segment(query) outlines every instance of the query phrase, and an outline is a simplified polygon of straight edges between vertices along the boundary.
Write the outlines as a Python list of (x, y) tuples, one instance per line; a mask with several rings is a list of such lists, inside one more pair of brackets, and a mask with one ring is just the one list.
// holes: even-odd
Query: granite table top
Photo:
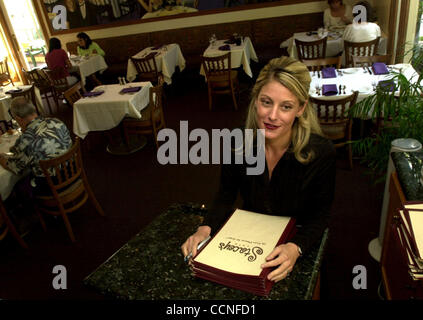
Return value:
[(416, 152), (392, 152), (391, 155), (401, 186), (405, 196), (408, 201), (414, 201), (423, 200), (423, 188), (422, 179), (423, 155), (423, 151)]
[(307, 254), (299, 258), (289, 277), (275, 284), (268, 297), (261, 297), (194, 277), (183, 258), (180, 247), (187, 237), (192, 234), (201, 223), (205, 210), (196, 204), (179, 204), (171, 206), (144, 229), (136, 235), (95, 270), (84, 279), (84, 284), (93, 288), (108, 297), (126, 300), (162, 300), (166, 299), (185, 300), (225, 300), (230, 299), (241, 300), (245, 299), (254, 300), (260, 299), (277, 300), (298, 300), (311, 299), (317, 280), (324, 249), (328, 236), (328, 230), (324, 233), (322, 240)]

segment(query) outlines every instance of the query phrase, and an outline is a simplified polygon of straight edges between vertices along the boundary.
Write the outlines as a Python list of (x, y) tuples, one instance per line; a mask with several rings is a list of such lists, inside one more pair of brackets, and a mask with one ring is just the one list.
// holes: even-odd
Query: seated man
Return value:
[[(360, 20), (349, 25), (346, 28), (343, 35), (343, 39), (352, 42), (366, 42), (374, 40), (378, 37), (381, 37), (381, 30), (379, 26), (376, 22), (377, 18), (372, 7), (365, 1), (355, 4), (360, 5), (366, 8), (367, 17), (367, 21), (362, 21)], [(359, 14), (360, 13), (355, 13), (354, 18)]]
[(0, 153), (0, 165), (16, 174), (21, 174), (28, 168), (31, 173), (29, 179), (25, 179), (30, 186), (28, 191), (32, 194), (27, 196), (50, 194), (50, 190), (45, 177), (39, 165), (39, 161), (53, 158), (61, 155), (70, 149), (72, 142), (69, 131), (64, 123), (58, 119), (50, 118), (44, 118), (37, 115), (34, 105), (23, 97), (16, 97), (11, 104), (10, 111), (12, 116), (22, 129), (22, 135), (17, 139), (15, 145), (9, 150), (13, 155), (7, 157)]

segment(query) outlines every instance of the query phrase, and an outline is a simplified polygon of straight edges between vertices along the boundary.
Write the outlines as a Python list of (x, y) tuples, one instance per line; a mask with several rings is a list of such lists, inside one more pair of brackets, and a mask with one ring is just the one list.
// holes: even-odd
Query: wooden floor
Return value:
[[(83, 156), (88, 178), (96, 195), (106, 214), (106, 218), (100, 217), (89, 203), (70, 216), (77, 243), (71, 244), (63, 223), (60, 219), (47, 218), (48, 233), (44, 233), (39, 225), (35, 224), (25, 238), (29, 246), (28, 250), (21, 249), (12, 237), (8, 237), (0, 243), (0, 299), (104, 299), (104, 297), (83, 285), (82, 280), (172, 203), (181, 202), (194, 202), (209, 205), (217, 189), (219, 178), (219, 167), (215, 165), (160, 165), (157, 161), (155, 147), (151, 139), (143, 150), (128, 156), (113, 156), (106, 152), (107, 139), (102, 134), (92, 135), (92, 145), (90, 150), (85, 150)], [(348, 170), (346, 156), (341, 151), (337, 164), (336, 193), (330, 225), (330, 234), (320, 279), (320, 299), (378, 299), (378, 289), (381, 279), (378, 263), (371, 258), (367, 250), (368, 242), (377, 236), (382, 199), (383, 185), (374, 186), (371, 178), (365, 175), (365, 169), (356, 162), (352, 171)], [(242, 125), (245, 119), (251, 80), (245, 77), (241, 79), (242, 91), (238, 111), (234, 111), (230, 97), (218, 97), (214, 110), (208, 111), (207, 90), (204, 80), (196, 74), (186, 74), (184, 72), (175, 76), (172, 86), (166, 88), (164, 113), (168, 127), (179, 133), (179, 121), (189, 120), (189, 129), (202, 128), (209, 130), (213, 128), (233, 128)], [(56, 290), (52, 287), (53, 269), (58, 264), (66, 267), (68, 277), (66, 290)], [(354, 276), (353, 267), (361, 264), (367, 268), (367, 290), (355, 290), (352, 285)], [(62, 103), (55, 116), (63, 120), (72, 130), (72, 109)]]

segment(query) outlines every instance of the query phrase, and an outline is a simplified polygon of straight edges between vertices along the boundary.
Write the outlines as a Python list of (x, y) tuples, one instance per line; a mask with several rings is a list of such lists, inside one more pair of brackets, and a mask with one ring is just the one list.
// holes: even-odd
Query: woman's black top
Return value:
[(270, 181), (267, 165), (264, 172), (260, 175), (246, 175), (246, 164), (236, 164), (222, 165), (220, 185), (217, 195), (203, 223), (211, 227), (213, 233), (219, 229), (234, 210), (233, 206), (239, 191), (243, 202), (242, 209), (254, 212), (273, 215), (295, 217), (298, 231), (290, 241), (298, 245), (304, 253), (322, 236), (323, 232), (328, 225), (330, 210), (334, 195), (336, 167), (335, 162), (335, 150), (331, 141), (320, 136), (312, 134), (306, 150), (312, 149), (315, 155), (312, 161), (307, 164), (303, 164), (296, 160), (290, 147), (276, 165)]

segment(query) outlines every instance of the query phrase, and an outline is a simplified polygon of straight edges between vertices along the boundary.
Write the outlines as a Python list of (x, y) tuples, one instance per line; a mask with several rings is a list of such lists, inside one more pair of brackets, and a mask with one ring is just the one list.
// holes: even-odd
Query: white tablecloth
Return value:
[[(377, 75), (366, 73), (364, 72), (363, 68), (348, 68), (346, 69), (340, 69), (343, 71), (343, 75), (335, 78), (328, 78), (324, 79), (311, 72), (309, 73), (312, 77), (309, 94), (313, 97), (328, 100), (334, 100), (351, 95), (353, 91), (360, 91), (356, 102), (359, 102), (368, 97), (374, 94), (373, 88), (373, 84), (377, 84), (379, 81), (388, 80), (393, 78), (393, 74), (385, 75)], [(341, 94), (330, 96), (317, 95), (316, 90), (316, 85), (321, 86), (325, 84), (336, 84), (338, 91), (339, 85), (346, 85), (345, 94)], [(418, 74), (410, 64), (398, 64), (392, 66), (394, 72), (400, 72), (400, 68), (403, 75), (412, 82), (418, 80)], [(370, 111), (367, 118), (371, 118), (372, 109)]]
[[(293, 58), (298, 59), (297, 49), (295, 43), (294, 39), (297, 39), (301, 41), (315, 41), (321, 39), (316, 35), (307, 35), (307, 32), (303, 32), (299, 33), (294, 33), (293, 37), (281, 43), (280, 47), (288, 47), (288, 52), (289, 56)], [(341, 33), (338, 38), (329, 36), (328, 38), (326, 50), (326, 57), (332, 57), (336, 56), (344, 50), (344, 42)], [(386, 54), (387, 46), (387, 37), (383, 35), (380, 39), (379, 45), (377, 53), (381, 55)], [(344, 65), (344, 57), (342, 62)]]
[[(4, 96), (0, 97), (0, 120), (5, 120), (10, 122), (11, 118), (8, 112), (10, 108), (11, 103), (12, 99), (10, 94), (4, 94)], [(35, 95), (38, 108), (43, 115), (44, 109), (44, 108), (41, 96), (38, 88), (34, 86)], [(30, 85), (21, 85), (17, 87), (24, 89), (22, 90), (24, 90), (30, 87)], [(8, 88), (4, 88), (4, 92), (14, 89), (14, 87), (6, 87)]]
[(70, 58), (72, 64), (76, 69), (79, 73), (81, 77), (81, 83), (84, 87), (86, 82), (86, 77), (97, 72), (103, 72), (108, 67), (103, 56), (97, 54), (87, 57), (89, 58), (82, 57)]
[[(117, 84), (100, 86), (94, 89), (95, 91), (102, 90), (106, 91), (102, 95), (94, 97), (88, 97), (78, 100), (73, 107), (73, 129), (75, 134), (83, 138), (91, 131), (104, 131), (109, 130), (119, 125), (123, 118), (127, 116), (139, 119), (141, 118), (140, 111), (149, 105), (149, 91), (152, 86), (151, 82), (139, 82), (123, 86)], [(122, 89), (130, 86), (133, 87), (138, 86), (142, 86), (141, 90), (133, 94), (118, 94)]]
[[(13, 189), (14, 186), (21, 177), (16, 175), (0, 166), (0, 193), (2, 200), (7, 199)], [(6, 133), (0, 136), (0, 153), (5, 153), (9, 152), (10, 147), (12, 147), (19, 136), (19, 132), (17, 130), (14, 135), (9, 135)]]
[[(141, 58), (146, 56), (152, 52), (157, 52), (159, 53), (155, 56), (155, 60), (158, 71), (162, 73), (164, 77), (164, 81), (168, 84), (172, 84), (172, 76), (175, 71), (176, 66), (179, 66), (180, 71), (184, 70), (186, 64), (179, 45), (175, 43), (173, 44), (166, 45), (157, 50), (153, 50), (153, 47), (149, 47), (144, 49), (132, 57), (135, 58)], [(137, 71), (132, 61), (128, 58), (127, 75), (127, 79), (131, 82), (135, 80), (137, 75)]]
[[(242, 44), (238, 47), (235, 43), (230, 45), (231, 59), (231, 68), (239, 68), (242, 64), (244, 72), (251, 77), (253, 76), (250, 64), (251, 59), (258, 62), (257, 56), (251, 41), (249, 37), (244, 37)], [(217, 40), (214, 45), (210, 45), (204, 52), (203, 56), (208, 57), (215, 57), (223, 55), (230, 51), (224, 51), (217, 49), (221, 46), (225, 45), (225, 40)], [(206, 76), (202, 66), (201, 65), (200, 75)]]

